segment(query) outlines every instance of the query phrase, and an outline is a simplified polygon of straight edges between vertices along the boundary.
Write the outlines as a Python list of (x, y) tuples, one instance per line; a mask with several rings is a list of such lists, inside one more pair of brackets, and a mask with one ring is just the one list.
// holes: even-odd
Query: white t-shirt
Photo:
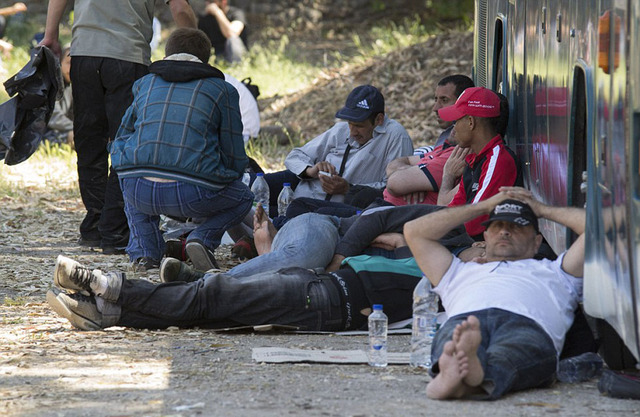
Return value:
[(572, 324), (575, 310), (582, 294), (582, 279), (574, 277), (562, 270), (561, 265), (564, 253), (556, 261), (527, 259), (526, 260), (493, 262), (482, 264), (474, 262), (463, 262), (454, 257), (451, 265), (434, 291), (441, 297), (443, 305), (449, 317), (478, 310), (497, 308), (512, 312), (530, 318), (539, 324), (551, 337), (558, 352), (562, 350), (566, 333)]
[(245, 145), (251, 137), (257, 137), (260, 130), (260, 116), (257, 102), (247, 87), (241, 82), (232, 76), (225, 73), (225, 81), (226, 81), (235, 87), (239, 94), (239, 103), (243, 128), (243, 137)]

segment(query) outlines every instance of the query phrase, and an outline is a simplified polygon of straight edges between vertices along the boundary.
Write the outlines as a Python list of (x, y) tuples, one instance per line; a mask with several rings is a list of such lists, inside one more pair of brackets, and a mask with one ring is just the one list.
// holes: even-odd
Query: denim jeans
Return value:
[(201, 219), (198, 226), (188, 235), (187, 242), (196, 239), (212, 250), (218, 246), (225, 231), (231, 226), (239, 223), (250, 209), (252, 205), (253, 196), (248, 187), (238, 179), (221, 190), (216, 191), (182, 182), (156, 182), (139, 177), (121, 179), (121, 183), (125, 202), (125, 209), (131, 233), (126, 251), (132, 261), (142, 257), (149, 257), (158, 261), (163, 257), (165, 250), (165, 243), (159, 228), (159, 214), (180, 217)]
[(102, 246), (119, 246), (128, 240), (128, 231), (122, 194), (116, 173), (109, 169), (107, 143), (114, 138), (123, 116), (133, 99), (132, 86), (135, 81), (148, 73), (147, 66), (109, 58), (74, 56), (71, 66), (70, 75), (73, 85), (74, 141), (77, 157), (79, 187), (82, 200), (87, 212), (80, 226), (80, 233), (83, 238), (90, 240), (102, 240)]
[(240, 278), (258, 273), (289, 267), (315, 268), (324, 267), (331, 261), (339, 238), (339, 218), (312, 213), (308, 213), (290, 220), (277, 233), (272, 243), (272, 251), (247, 261), (229, 270), (228, 274)]
[(165, 328), (169, 326), (190, 327), (224, 327), (234, 325), (256, 325), (268, 323), (299, 326), (306, 330), (341, 330), (342, 318), (340, 297), (335, 285), (326, 279), (322, 279), (313, 272), (302, 268), (289, 268), (245, 277), (241, 279), (225, 274), (207, 274), (198, 281), (188, 283), (182, 282), (165, 283), (157, 285), (146, 280), (124, 280), (117, 303), (120, 308), (120, 318), (116, 325), (138, 328)]
[(480, 322), (482, 341), (478, 351), (478, 356), (485, 373), (484, 380), (481, 386), (487, 394), (473, 398), (495, 400), (508, 392), (548, 385), (553, 382), (557, 364), (558, 354), (550, 337), (539, 325), (529, 318), (497, 308), (492, 308), (459, 315), (449, 318), (437, 332), (433, 342), (431, 354), (434, 374), (438, 372), (437, 361), (442, 353), (444, 345), (447, 341), (451, 340), (455, 326), (463, 321), (470, 315), (476, 316)]

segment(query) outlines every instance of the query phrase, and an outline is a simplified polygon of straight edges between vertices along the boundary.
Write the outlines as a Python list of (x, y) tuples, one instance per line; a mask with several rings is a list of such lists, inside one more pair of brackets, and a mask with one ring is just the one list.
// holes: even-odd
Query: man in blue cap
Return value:
[(386, 180), (385, 166), (394, 159), (413, 154), (413, 145), (410, 137), (402, 125), (386, 116), (384, 97), (377, 88), (371, 85), (362, 85), (355, 88), (349, 95), (344, 106), (335, 115), (340, 121), (331, 128), (302, 146), (292, 150), (285, 160), (287, 180), (283, 181), (282, 175), (273, 176), (267, 175), (271, 190), (271, 195), (277, 197), (278, 182), (298, 183), (295, 189), (295, 198), (308, 197), (335, 202), (342, 202), (352, 186), (357, 184), (379, 189), (385, 188)]

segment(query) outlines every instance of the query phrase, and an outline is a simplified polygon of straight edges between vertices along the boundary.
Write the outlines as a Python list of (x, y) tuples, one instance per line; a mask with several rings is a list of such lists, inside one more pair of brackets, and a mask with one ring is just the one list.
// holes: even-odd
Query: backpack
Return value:
[(256, 100), (259, 95), (260, 95), (260, 91), (258, 86), (254, 84), (252, 84), (252, 81), (250, 77), (246, 77), (241, 81), (248, 89)]

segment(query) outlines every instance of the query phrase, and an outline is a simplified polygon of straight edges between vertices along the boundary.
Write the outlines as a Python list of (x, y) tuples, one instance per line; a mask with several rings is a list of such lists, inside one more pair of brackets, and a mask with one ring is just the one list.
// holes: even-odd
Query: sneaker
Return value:
[(46, 297), (47, 302), (53, 311), (62, 317), (66, 318), (73, 326), (81, 330), (98, 330), (102, 329), (102, 315), (97, 308), (95, 298), (91, 296), (85, 296), (79, 293), (69, 294), (63, 292), (58, 289), (54, 288), (47, 292)]
[(218, 268), (213, 252), (209, 249), (199, 240), (192, 240), (186, 243), (186, 252), (190, 259), (195, 269), (202, 271), (207, 271), (211, 269)]
[(102, 278), (102, 273), (98, 270), (92, 270), (89, 268), (84, 266), (78, 262), (64, 256), (59, 255), (56, 261), (54, 272), (54, 284), (58, 287), (64, 289), (76, 291), (86, 291), (92, 293), (91, 284)]
[(203, 277), (204, 273), (195, 269), (175, 258), (166, 257), (161, 261), (159, 274), (161, 282), (175, 282), (179, 281), (190, 282), (195, 281)]
[(76, 243), (80, 246), (87, 247), (99, 247), (101, 242), (100, 238), (95, 239), (85, 238), (81, 236)]
[(126, 254), (126, 246), (124, 247), (115, 246), (107, 245), (101, 245), (102, 253), (102, 254), (107, 255), (121, 255)]
[(134, 272), (145, 272), (152, 269), (158, 268), (161, 264), (156, 260), (149, 257), (142, 257), (137, 259), (137, 260), (133, 262), (132, 267)]

